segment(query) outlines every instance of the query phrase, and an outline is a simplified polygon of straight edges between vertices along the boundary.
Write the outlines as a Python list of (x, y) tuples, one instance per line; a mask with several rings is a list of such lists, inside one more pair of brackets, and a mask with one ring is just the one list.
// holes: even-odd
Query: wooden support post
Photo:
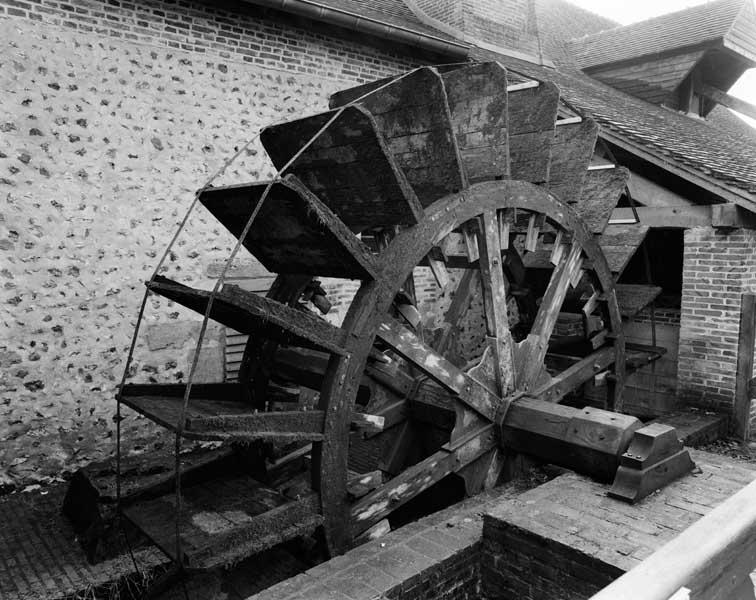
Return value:
[(704, 84), (700, 86), (700, 92), (708, 98), (722, 105), (750, 118), (756, 118), (756, 105), (750, 103), (730, 95), (721, 90), (709, 85)]
[(746, 293), (742, 297), (737, 356), (735, 399), (733, 425), (733, 433), (739, 438), (745, 441), (749, 440), (750, 430), (750, 419), (751, 405), (750, 382), (753, 376), (754, 356), (754, 349), (756, 341), (756, 294)]

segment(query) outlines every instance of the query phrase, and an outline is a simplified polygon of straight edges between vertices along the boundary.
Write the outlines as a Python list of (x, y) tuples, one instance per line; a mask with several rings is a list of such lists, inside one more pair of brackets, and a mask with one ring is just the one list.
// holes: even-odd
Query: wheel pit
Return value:
[(755, 465), (736, 462), (712, 453), (692, 451), (700, 472), (677, 481), (633, 506), (607, 497), (608, 486), (567, 471), (538, 486), (519, 493), (514, 485), (501, 487), (417, 521), (305, 572), (300, 576), (253, 596), (250, 600), (282, 600), (321, 597), (360, 600), (378, 597), (397, 599), (435, 599), (536, 600), (586, 599), (640, 562), (756, 477)]

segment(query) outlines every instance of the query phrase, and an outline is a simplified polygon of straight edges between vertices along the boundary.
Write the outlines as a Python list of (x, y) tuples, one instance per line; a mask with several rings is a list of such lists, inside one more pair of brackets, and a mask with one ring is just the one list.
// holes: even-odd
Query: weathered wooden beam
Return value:
[[(650, 304), (661, 294), (662, 288), (658, 286), (637, 284), (616, 284), (615, 288), (615, 292), (618, 305), (622, 317), (629, 318), (633, 317), (639, 312), (646, 308)], [(602, 300), (606, 299), (602, 295)]]
[(368, 432), (380, 432), (384, 430), (385, 426), (385, 421), (384, 416), (354, 411), (351, 417), (351, 424), (352, 428)]
[(609, 224), (631, 224), (636, 222), (635, 215), (638, 214), (638, 222), (655, 227), (680, 228), (688, 228), (706, 226), (711, 226), (719, 228), (756, 228), (756, 214), (740, 206), (730, 203), (725, 204), (677, 206), (638, 206), (635, 211), (626, 207), (613, 209)]
[(386, 319), (380, 325), (376, 335), (421, 371), (457, 395), (460, 401), (491, 421), (495, 420), (496, 412), (496, 407), (499, 401), (498, 396), (462, 371), (419, 339), (411, 332), (393, 319)]
[(687, 198), (651, 180), (636, 172), (631, 171), (627, 186), (631, 196), (645, 207), (656, 208), (690, 206), (695, 206), (694, 202)]
[(445, 355), (449, 347), (453, 340), (454, 333), (472, 298), (479, 288), (480, 280), (480, 272), (476, 269), (467, 269), (461, 278), (449, 308), (444, 316), (444, 330), (442, 335), (434, 347), (439, 354)]
[(347, 488), (349, 494), (355, 498), (361, 498), (383, 483), (383, 473), (379, 469), (368, 473), (360, 473), (349, 471), (348, 475)]
[(582, 265), (581, 255), (582, 251), (578, 242), (574, 242), (567, 256), (563, 258), (553, 272), (529, 335), (519, 346), (516, 353), (520, 367), (517, 385), (519, 389), (528, 390), (532, 388), (541, 372), (549, 341), (570, 283), (579, 272)]
[(445, 290), (448, 285), (450, 280), (443, 251), (435, 247), (428, 255), (426, 259), (436, 282), (438, 286), (441, 290)]
[[(680, 228), (688, 228), (712, 225), (712, 206), (671, 206), (657, 207), (641, 206), (636, 208), (638, 222), (655, 227)], [(631, 224), (636, 222), (635, 214), (631, 208), (614, 208), (608, 224)]]
[(630, 443), (634, 431), (642, 427), (642, 423), (634, 417), (594, 408), (577, 409), (532, 398), (523, 398), (512, 403), (501, 426), (501, 439), (504, 446), (540, 459), (584, 473), (600, 480), (609, 482), (613, 480), (621, 457)]
[[(247, 291), (235, 285), (227, 284), (216, 294), (212, 307), (210, 318), (237, 331), (271, 339), (282, 340), (289, 344), (320, 349), (343, 355), (346, 335), (344, 331), (307, 312), (300, 311), (287, 305)], [(210, 291), (189, 287), (158, 275), (154, 280), (146, 283), (147, 287), (150, 291), (161, 295), (203, 315), (206, 311), (212, 295)]]
[(471, 65), (442, 74), (450, 111), (452, 124), (468, 180), (472, 182), (486, 179), (505, 178), (509, 177), (508, 122), (507, 95), (501, 92), (507, 87), (506, 78), (506, 70), (496, 61)]
[(323, 411), (314, 410), (310, 411), (283, 411), (213, 416), (189, 417), (186, 421), (186, 432), (203, 433), (201, 432), (223, 432), (231, 436), (237, 434), (247, 439), (277, 439), (318, 441), (323, 439), (324, 415)]
[(699, 90), (703, 95), (712, 100), (745, 116), (756, 119), (756, 105), (733, 96), (717, 88), (707, 84), (701, 84)]
[(596, 374), (608, 368), (615, 360), (614, 347), (604, 347), (584, 358), (555, 377), (547, 384), (534, 391), (531, 395), (541, 400), (552, 402), (559, 402), (563, 397), (577, 389), (581, 385), (590, 379)]
[[(371, 414), (376, 417), (383, 419), (383, 427), (379, 431), (385, 431), (403, 422), (407, 419), (409, 412), (409, 407), (406, 400), (402, 399), (387, 403), (375, 408), (371, 408)], [(372, 437), (372, 431), (368, 430), (365, 437)]]
[(732, 421), (733, 433), (742, 440), (747, 441), (750, 436), (751, 400), (750, 387), (749, 383), (753, 375), (754, 357), (754, 345), (756, 341), (756, 294), (747, 293), (742, 295), (740, 321), (738, 339), (734, 417)]
[(487, 334), (492, 354), (497, 391), (502, 398), (511, 391), (514, 385), (513, 360), (513, 341), (509, 330), (507, 310), (506, 288), (501, 263), (501, 254), (499, 238), (499, 226), (495, 210), (484, 211), (481, 220), (481, 233), (478, 238), (481, 278)]
[(756, 228), (756, 214), (742, 207), (732, 204), (711, 205), (712, 213), (712, 226), (716, 228), (747, 228), (751, 229)]
[(353, 534), (357, 535), (384, 518), (396, 509), (451, 473), (470, 463), (496, 446), (496, 439), (494, 425), (487, 425), (453, 444), (446, 444), (442, 449), (420, 462), (412, 466), (396, 477), (367, 495), (352, 506), (351, 513)]

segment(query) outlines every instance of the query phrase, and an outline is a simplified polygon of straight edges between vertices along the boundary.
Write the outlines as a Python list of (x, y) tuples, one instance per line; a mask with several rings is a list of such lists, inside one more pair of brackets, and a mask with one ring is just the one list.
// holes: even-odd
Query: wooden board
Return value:
[(677, 54), (665, 57), (655, 57), (650, 60), (631, 64), (623, 63), (617, 65), (590, 69), (591, 76), (619, 90), (652, 103), (660, 103), (669, 97), (670, 93), (677, 88), (704, 54), (704, 50), (698, 50), (687, 53)]
[(643, 241), (649, 230), (649, 225), (634, 224), (628, 225), (613, 224), (607, 226), (603, 233), (598, 238), (599, 244), (607, 260), (611, 271), (618, 276), (622, 273), (632, 257)]
[(333, 109), (341, 107), (359, 100), (371, 93), (389, 84), (397, 78), (397, 76), (391, 76), (335, 92), (329, 98), (329, 108)]
[[(343, 354), (345, 332), (308, 312), (299, 310), (255, 294), (247, 292), (234, 285), (226, 285), (216, 296), (210, 316), (213, 320), (241, 332), (278, 340), (291, 344)], [(148, 289), (204, 315), (211, 295), (209, 291), (191, 288), (159, 276), (152, 282), (147, 284)]]
[(624, 284), (615, 284), (615, 290), (617, 301), (621, 315), (625, 318), (631, 318), (641, 311), (657, 298), (662, 291), (662, 287), (650, 285)]
[[(376, 277), (377, 268), (369, 251), (338, 218), (292, 175), (272, 185), (244, 240), (244, 246), (271, 272), (315, 275), (356, 279), (370, 279)], [(201, 203), (237, 238), (241, 236), (251, 215), (262, 199), (268, 184), (259, 184), (210, 188), (200, 195)]]
[(376, 335), (415, 367), (457, 395), (458, 400), (474, 410), (490, 421), (494, 421), (500, 398), (490, 390), (455, 366), (395, 320), (388, 317), (379, 326)]
[(465, 188), (466, 184), (442, 79), (438, 72), (431, 68), (422, 68), (396, 80), (359, 101), (359, 105), (372, 114), (385, 141), (396, 162), (412, 186), (422, 206), (427, 206), (437, 199)]
[(388, 515), (395, 509), (418, 495), (449, 474), (472, 462), (496, 446), (496, 437), (494, 433), (494, 425), (489, 424), (473, 432), (464, 439), (457, 442), (444, 445), (440, 450), (409, 468), (383, 485), (366, 495), (351, 507), (352, 529), (354, 534), (361, 533)]
[[(294, 161), (285, 172), (295, 174), (315, 194), (352, 230), (359, 231), (367, 227), (416, 224), (423, 213), (414, 193), (391, 156), (392, 152), (379, 134), (375, 119), (364, 109), (354, 106), (346, 108), (342, 112), (332, 111), (269, 127), (261, 132), (261, 141), (277, 169), (282, 169), (314, 136), (318, 136)], [(323, 127), (327, 129), (318, 135)]]
[(234, 386), (233, 395), (226, 396), (211, 395), (206, 384), (193, 386), (182, 427), (181, 417), (185, 384), (170, 385), (126, 385), (121, 398), (123, 403), (162, 426), (174, 432), (182, 431), (184, 438), (214, 440), (241, 439), (281, 440), (289, 442), (303, 441), (316, 441), (322, 439), (323, 421), (323, 411), (255, 412), (254, 408), (239, 391), (242, 386)]
[(551, 192), (565, 203), (576, 203), (580, 201), (580, 196), (587, 170), (590, 163), (598, 133), (598, 127), (592, 119), (584, 118), (581, 122), (564, 124), (556, 126), (552, 148), (548, 187)]
[(734, 415), (732, 428), (734, 433), (741, 439), (745, 441), (750, 439), (751, 419), (752, 391), (751, 382), (753, 377), (754, 355), (754, 346), (756, 342), (756, 296), (752, 293), (744, 293), (741, 297), (741, 309), (738, 337), (735, 398)]
[(468, 181), (473, 182), (486, 179), (509, 178), (508, 117), (506, 88), (507, 84), (506, 70), (497, 63), (491, 62), (473, 65), (444, 73), (442, 77), (445, 85), (454, 130)]
[(553, 84), (549, 82), (537, 86), (508, 93), (510, 165), (512, 178), (538, 183), (548, 182), (551, 147), (554, 140), (554, 132), (559, 100), (559, 89)]
[[(309, 496), (299, 501), (288, 501), (283, 495), (246, 475), (210, 481), (184, 488), (182, 498), (182, 508), (179, 521), (181, 545), (189, 569), (208, 569), (235, 561), (312, 530), (323, 521), (317, 512), (317, 497)], [(175, 532), (175, 521), (177, 514), (173, 493), (126, 507), (123, 514), (147, 535), (152, 541), (172, 558), (177, 560)]]
[(625, 190), (629, 177), (629, 172), (626, 168), (616, 167), (608, 169), (592, 170), (586, 172), (579, 201), (571, 206), (580, 216), (585, 226), (593, 233), (602, 233), (606, 228), (613, 211)]

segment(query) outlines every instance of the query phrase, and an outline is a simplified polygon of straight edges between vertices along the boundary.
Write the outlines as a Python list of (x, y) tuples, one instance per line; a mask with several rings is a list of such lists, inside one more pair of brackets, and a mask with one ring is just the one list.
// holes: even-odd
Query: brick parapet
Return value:
[(707, 226), (686, 230), (685, 235), (678, 371), (678, 395), (685, 403), (731, 414), (734, 405), (735, 379), (741, 298), (742, 294), (756, 290), (756, 230), (717, 231)]
[(517, 496), (520, 492), (515, 485), (508, 485), (453, 506), (410, 524), (315, 567), (300, 575), (257, 594), (247, 600), (310, 600), (318, 598), (357, 600), (381, 599), (424, 600), (472, 600), (481, 597), (480, 558), (483, 514), (499, 504)]

